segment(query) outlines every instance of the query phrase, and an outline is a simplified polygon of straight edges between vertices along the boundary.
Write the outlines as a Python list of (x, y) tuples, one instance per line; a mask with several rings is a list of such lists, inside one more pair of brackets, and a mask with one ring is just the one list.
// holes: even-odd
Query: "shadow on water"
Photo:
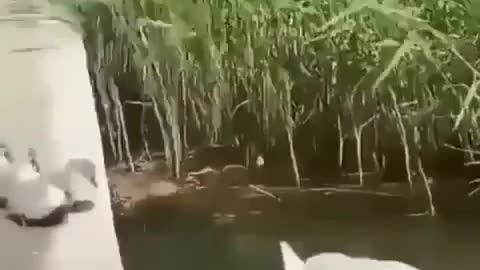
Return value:
[(276, 217), (243, 219), (235, 223), (227, 225), (213, 224), (207, 214), (191, 211), (179, 211), (164, 217), (161, 223), (144, 222), (118, 219), (116, 226), (124, 263), (126, 270), (147, 270), (160, 268), (164, 270), (219, 269), (255, 269), (278, 270), (282, 269), (281, 257), (278, 240), (288, 240), (297, 252), (304, 258), (320, 252), (342, 252), (352, 256), (366, 256), (381, 259), (393, 259), (405, 262), (424, 270), (451, 270), (456, 269), (473, 270), (478, 268), (477, 253), (480, 248), (480, 218), (440, 218), (413, 217), (353, 218), (339, 217), (326, 219), (303, 217), (301, 223), (281, 216)]
[(239, 232), (237, 226), (227, 225), (214, 225), (207, 216), (193, 214), (189, 216), (178, 216), (165, 223), (154, 228), (140, 224), (135, 225), (123, 226), (117, 222), (118, 236), (125, 269), (166, 269), (178, 270), (187, 269), (245, 269), (246, 265), (250, 269), (281, 269), (279, 248), (275, 245), (275, 238), (267, 235), (257, 235), (251, 232)]

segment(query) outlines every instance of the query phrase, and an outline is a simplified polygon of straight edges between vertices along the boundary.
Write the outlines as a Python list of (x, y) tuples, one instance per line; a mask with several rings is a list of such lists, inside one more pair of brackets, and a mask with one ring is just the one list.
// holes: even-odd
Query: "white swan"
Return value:
[[(28, 220), (42, 220), (48, 217), (60, 207), (67, 204), (67, 196), (63, 191), (47, 183), (41, 175), (32, 168), (31, 164), (18, 164), (16, 167), (15, 179), (11, 186), (10, 191), (8, 195), (7, 210), (8, 213), (7, 218), (13, 221), (19, 225), (27, 225)], [(55, 220), (58, 224), (62, 222), (65, 215), (61, 215)]]
[(285, 241), (280, 241), (280, 247), (284, 266), (284, 270), (347, 270), (351, 269), (360, 270), (418, 270), (417, 268), (402, 262), (391, 260), (379, 260), (368, 258), (359, 258), (351, 257), (341, 253), (323, 253), (310, 257), (304, 261), (297, 255), (289, 244)]
[[(9, 181), (10, 184), (7, 195), (6, 209), (8, 214), (6, 218), (14, 222), (20, 226), (25, 226), (46, 227), (59, 225), (65, 221), (69, 213), (74, 212), (83, 212), (92, 209), (94, 205), (91, 201), (82, 201), (73, 199), (71, 193), (71, 174), (76, 172), (87, 178), (94, 186), (97, 186), (94, 175), (95, 167), (91, 161), (84, 159), (73, 159), (68, 162), (63, 170), (53, 173), (41, 172), (36, 161), (33, 157), (31, 162), (15, 162), (12, 164), (14, 173), (11, 173)], [(52, 183), (52, 179), (58, 180), (56, 184)]]
[[(57, 187), (58, 188), (67, 192), (69, 196), (73, 195), (72, 179), (74, 174), (78, 174), (89, 182), (93, 187), (97, 188), (98, 184), (96, 180), (96, 167), (93, 161), (89, 159), (85, 158), (70, 158), (66, 164), (63, 168), (58, 168), (54, 169), (42, 167), (41, 175), (45, 175), (49, 179), (49, 183)], [(33, 167), (38, 171), (40, 170), (40, 166), (37, 160), (37, 154), (34, 149), (29, 149), (29, 155), (31, 159)]]

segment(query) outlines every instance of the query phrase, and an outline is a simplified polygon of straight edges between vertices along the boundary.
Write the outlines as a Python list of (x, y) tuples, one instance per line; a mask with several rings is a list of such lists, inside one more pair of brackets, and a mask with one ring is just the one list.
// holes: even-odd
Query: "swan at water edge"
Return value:
[[(19, 163), (15, 164), (15, 171), (13, 179), (11, 183), (7, 197), (7, 214), (6, 218), (14, 222), (19, 226), (36, 227), (46, 227), (55, 226), (63, 223), (66, 219), (69, 213), (76, 212), (84, 212), (93, 208), (94, 203), (87, 200), (83, 201), (73, 200), (70, 192), (57, 186), (52, 184), (49, 180), (52, 175), (39, 173), (39, 167), (35, 168), (36, 163), (33, 159), (31, 163)], [(69, 166), (70, 162), (65, 167), (65, 173), (68, 176), (71, 171)], [(89, 178), (90, 182), (96, 186), (95, 179)], [(59, 176), (66, 176), (62, 174)]]
[(351, 257), (341, 253), (327, 252), (329, 253), (322, 253), (308, 258), (304, 261), (297, 255), (289, 244), (285, 241), (281, 241), (280, 246), (284, 268), (284, 270), (364, 270), (418, 270), (418, 269), (410, 265), (398, 261), (390, 260), (379, 260), (368, 258)]

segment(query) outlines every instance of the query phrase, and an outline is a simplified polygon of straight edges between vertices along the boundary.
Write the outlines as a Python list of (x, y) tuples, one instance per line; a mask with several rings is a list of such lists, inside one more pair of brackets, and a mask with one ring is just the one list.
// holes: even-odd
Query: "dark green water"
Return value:
[(230, 225), (213, 225), (206, 216), (196, 215), (171, 215), (160, 223), (155, 225), (129, 224), (117, 223), (117, 229), (126, 270), (151, 270), (155, 269), (168, 270), (214, 270), (219, 269), (234, 270), (247, 269), (282, 270), (281, 257), (278, 240), (288, 240), (297, 252), (303, 257), (322, 252), (341, 252), (354, 256), (366, 256), (381, 259), (395, 259), (411, 264), (423, 270), (479, 270), (478, 256), (480, 249), (480, 219), (466, 218), (451, 218), (447, 220), (440, 218), (364, 218), (305, 219), (300, 222), (288, 217), (281, 218), (249, 220)]

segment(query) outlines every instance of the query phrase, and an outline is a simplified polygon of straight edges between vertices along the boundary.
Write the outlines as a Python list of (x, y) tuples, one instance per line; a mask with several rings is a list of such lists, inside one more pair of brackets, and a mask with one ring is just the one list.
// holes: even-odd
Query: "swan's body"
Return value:
[(6, 202), (7, 218), (12, 221), (21, 226), (37, 226), (46, 227), (59, 225), (65, 221), (69, 213), (74, 212), (82, 212), (90, 210), (93, 206), (93, 202), (87, 201), (74, 200), (71, 194), (71, 178), (73, 173), (79, 173), (90, 181), (96, 187), (95, 174), (95, 167), (91, 161), (84, 159), (73, 159), (68, 162), (63, 170), (52, 172), (40, 171), (37, 161), (33, 158), (28, 162), (22, 162), (16, 161), (3, 167), (11, 168), (6, 175), (5, 180), (9, 183)]
[(418, 270), (417, 268), (402, 262), (391, 260), (379, 260), (368, 258), (359, 258), (351, 257), (341, 253), (332, 252), (330, 253), (323, 253), (310, 257), (304, 261), (296, 254), (288, 243), (281, 240), (280, 245), (284, 267), (284, 270), (347, 270), (351, 269), (360, 270)]
[[(33, 170), (29, 164), (23, 164), (18, 166), (14, 184), (13, 185), (8, 196), (9, 200), (9, 210), (33, 218), (38, 218), (51, 211), (59, 205), (63, 204), (66, 200), (64, 192), (47, 183), (41, 176), (40, 174)], [(40, 208), (43, 212), (38, 212)]]
[[(8, 217), (13, 221), (21, 223), (27, 223), (28, 219), (35, 220), (42, 220), (50, 216), (50, 214), (62, 209), (69, 203), (65, 192), (52, 185), (48, 184), (44, 178), (39, 173), (34, 170), (30, 164), (21, 164), (17, 166), (14, 182), (11, 187), (8, 196), (8, 205), (7, 210), (9, 214)], [(59, 213), (61, 215), (56, 218), (54, 223), (61, 223), (66, 215)], [(19, 217), (24, 217), (25, 220), (21, 221)]]

